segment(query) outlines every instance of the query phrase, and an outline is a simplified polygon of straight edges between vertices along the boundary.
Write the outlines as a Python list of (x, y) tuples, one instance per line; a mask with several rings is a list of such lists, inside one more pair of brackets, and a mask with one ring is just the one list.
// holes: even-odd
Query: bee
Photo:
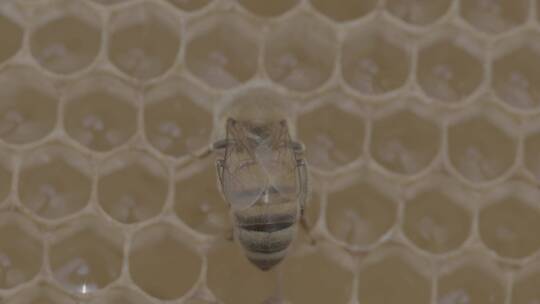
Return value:
[[(218, 182), (222, 194), (229, 207), (233, 226), (233, 234), (243, 249), (248, 260), (263, 271), (269, 270), (283, 260), (296, 234), (298, 223), (303, 224), (303, 214), (308, 195), (308, 177), (307, 164), (303, 157), (304, 147), (300, 142), (292, 141), (288, 121), (279, 115), (265, 115), (266, 102), (270, 102), (268, 98), (262, 98), (261, 102), (255, 104), (258, 115), (252, 116), (248, 115), (228, 116), (225, 121), (225, 138), (214, 142), (212, 149), (221, 153), (216, 162)], [(245, 110), (246, 106), (240, 107)]]

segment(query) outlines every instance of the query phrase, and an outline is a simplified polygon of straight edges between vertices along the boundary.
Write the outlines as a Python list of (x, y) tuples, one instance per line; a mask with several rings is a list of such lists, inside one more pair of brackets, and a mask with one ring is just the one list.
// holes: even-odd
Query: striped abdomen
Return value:
[(233, 216), (236, 226), (236, 237), (244, 249), (247, 257), (252, 263), (262, 270), (268, 270), (277, 264), (284, 258), (296, 232), (296, 224), (298, 217), (298, 207), (295, 201), (282, 204), (256, 204), (244, 210), (234, 212)]

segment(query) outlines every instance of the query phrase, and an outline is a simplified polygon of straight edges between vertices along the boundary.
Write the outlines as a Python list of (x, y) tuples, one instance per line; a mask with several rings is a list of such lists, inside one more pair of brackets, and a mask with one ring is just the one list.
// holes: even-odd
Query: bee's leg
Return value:
[(299, 187), (300, 185), (299, 194), (299, 201), (301, 210), (300, 215), (300, 220), (299, 218), (300, 225), (304, 230), (309, 238), (312, 245), (316, 245), (316, 241), (312, 235), (312, 228), (307, 221), (305, 214), (306, 203), (308, 198), (309, 193), (308, 182), (308, 175), (306, 162), (302, 159), (297, 160), (297, 164), (299, 175)]
[(202, 151), (193, 153), (193, 157), (200, 159), (202, 159), (206, 158), (212, 153), (212, 149), (211, 148), (207, 148)]
[(292, 148), (296, 155), (301, 155), (303, 154), (305, 150), (305, 146), (304, 144), (300, 142), (293, 141), (289, 144), (291, 145), (290, 147)]
[(219, 140), (213, 143), (211, 147), (211, 150), (220, 150), (225, 148), (231, 143), (230, 140), (226, 139), (221, 139), (223, 140)]
[(309, 185), (308, 176), (307, 165), (304, 159), (298, 159), (297, 161), (298, 177), (299, 191), (299, 195), (298, 199), (300, 204), (301, 210), (304, 210), (309, 194)]
[(223, 159), (220, 159), (216, 160), (216, 170), (219, 183), (220, 187), (223, 185), (223, 177), (224, 165), (224, 161)]
[(230, 141), (226, 139), (222, 139), (215, 142), (213, 144), (202, 151), (194, 153), (193, 156), (197, 158), (202, 159), (207, 157), (215, 151), (225, 149), (230, 143)]
[(310, 224), (308, 223), (304, 212), (302, 211), (300, 218), (300, 225), (306, 234), (309, 239), (311, 245), (316, 245), (317, 241), (316, 240), (312, 235), (312, 228)]

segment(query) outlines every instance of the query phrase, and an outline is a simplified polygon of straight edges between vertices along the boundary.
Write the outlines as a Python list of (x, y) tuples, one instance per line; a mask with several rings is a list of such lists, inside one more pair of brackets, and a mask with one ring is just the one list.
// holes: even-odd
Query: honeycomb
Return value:
[[(540, 1), (534, 0), (67, 0), (5, 0), (0, 2), (0, 289), (0, 303), (21, 304), (128, 303), (132, 304), (275, 303), (396, 304), (540, 304), (540, 129)], [(227, 101), (260, 86), (280, 93), (289, 106), (296, 137), (306, 144), (312, 194), (305, 214), (312, 230), (300, 232), (287, 259), (273, 271), (261, 272), (248, 262), (237, 245), (226, 240), (230, 226), (227, 208), (218, 191), (212, 159), (194, 157), (224, 132), (218, 118)]]

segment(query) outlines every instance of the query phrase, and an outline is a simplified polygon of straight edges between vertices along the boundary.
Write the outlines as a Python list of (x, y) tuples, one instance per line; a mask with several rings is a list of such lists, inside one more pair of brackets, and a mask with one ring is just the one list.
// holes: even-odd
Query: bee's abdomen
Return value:
[(277, 264), (284, 258), (296, 232), (296, 213), (273, 213), (275, 214), (245, 215), (236, 215), (236, 235), (239, 242), (245, 250), (247, 258), (254, 264), (262, 270), (267, 270)]

